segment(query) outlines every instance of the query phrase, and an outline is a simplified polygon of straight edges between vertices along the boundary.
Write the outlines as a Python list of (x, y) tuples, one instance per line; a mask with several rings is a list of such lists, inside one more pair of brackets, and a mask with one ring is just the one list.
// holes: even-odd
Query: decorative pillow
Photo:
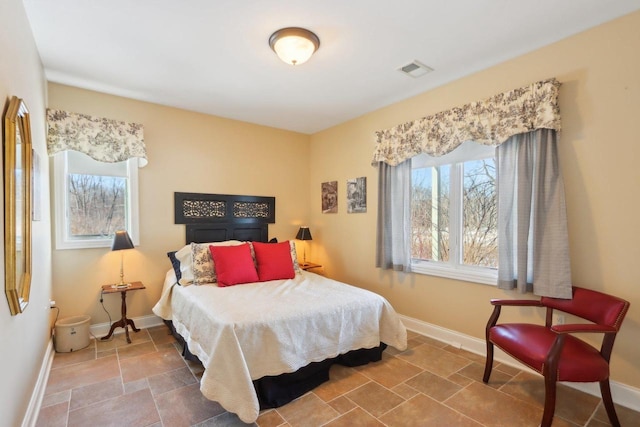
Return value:
[(245, 243), (237, 246), (216, 246), (210, 245), (209, 248), (214, 264), (215, 262), (218, 285), (222, 287), (251, 282), (257, 282), (259, 279), (251, 253), (250, 245)]
[(277, 237), (276, 239), (275, 237), (271, 239), (267, 242), (270, 243), (278, 243)]
[(290, 250), (294, 271), (297, 273), (295, 274), (303, 272), (299, 266), (296, 249), (295, 242), (292, 240), (289, 241), (290, 245)]
[(228, 241), (205, 243), (191, 243), (191, 250), (193, 274), (193, 281), (195, 284), (212, 283), (216, 283), (217, 279), (215, 267), (209, 248), (209, 246), (235, 246), (244, 244), (244, 242), (233, 240)]
[(253, 242), (252, 244), (254, 249), (258, 275), (260, 281), (265, 281), (283, 279), (290, 279), (295, 277), (289, 242), (275, 243), (265, 243)]
[[(293, 240), (289, 240), (291, 241), (288, 241), (290, 245), (290, 251), (293, 265), (294, 271), (297, 274), (302, 272), (302, 270), (299, 266), (299, 261), (298, 263), (296, 248), (295, 243)], [(255, 261), (255, 254), (252, 252), (254, 251), (253, 247), (253, 243), (256, 243), (254, 242), (248, 242), (251, 246), (252, 254)], [(277, 241), (274, 242), (275, 238), (273, 238), (267, 243), (277, 243)]]
[(172, 251), (167, 253), (168, 258), (170, 259), (178, 284), (182, 276), (180, 269), (180, 262), (176, 257), (176, 252), (178, 251)]

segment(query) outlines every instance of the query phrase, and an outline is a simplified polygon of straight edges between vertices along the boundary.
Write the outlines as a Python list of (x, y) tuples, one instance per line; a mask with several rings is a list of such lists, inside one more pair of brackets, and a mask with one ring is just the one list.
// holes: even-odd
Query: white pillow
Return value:
[(181, 286), (186, 286), (192, 283), (194, 279), (192, 265), (192, 258), (191, 247), (190, 245), (186, 245), (174, 254), (176, 258), (180, 263), (181, 278), (178, 282)]

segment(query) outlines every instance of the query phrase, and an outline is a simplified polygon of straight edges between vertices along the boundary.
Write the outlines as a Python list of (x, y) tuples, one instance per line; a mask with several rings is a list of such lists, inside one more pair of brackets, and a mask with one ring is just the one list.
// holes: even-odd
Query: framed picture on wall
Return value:
[(360, 177), (358, 178), (347, 180), (347, 213), (366, 213), (366, 177)]
[(332, 181), (330, 182), (325, 182), (321, 184), (322, 209), (322, 213), (338, 213), (338, 199), (337, 195), (338, 183), (337, 181)]

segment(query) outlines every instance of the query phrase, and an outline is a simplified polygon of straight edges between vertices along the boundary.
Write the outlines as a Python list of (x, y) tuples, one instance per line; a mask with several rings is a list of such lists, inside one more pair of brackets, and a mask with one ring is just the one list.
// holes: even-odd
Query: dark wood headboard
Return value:
[(180, 193), (174, 192), (175, 224), (186, 224), (185, 244), (232, 240), (253, 241), (268, 242), (268, 223), (275, 223), (275, 197), (228, 195), (196, 193)]
[(199, 243), (216, 242), (230, 240), (253, 241), (264, 242), (268, 241), (268, 224), (251, 225), (247, 224), (224, 224), (219, 224), (187, 225), (186, 230), (186, 236), (185, 243), (188, 244), (192, 242)]

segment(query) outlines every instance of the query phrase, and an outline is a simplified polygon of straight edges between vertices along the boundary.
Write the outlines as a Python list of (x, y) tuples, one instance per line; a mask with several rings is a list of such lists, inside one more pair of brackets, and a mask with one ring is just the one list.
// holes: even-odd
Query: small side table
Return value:
[(134, 321), (126, 317), (126, 293), (129, 291), (145, 289), (145, 286), (140, 282), (131, 282), (128, 287), (114, 287), (111, 285), (102, 285), (102, 294), (115, 293), (120, 292), (122, 301), (121, 311), (122, 317), (120, 320), (112, 324), (109, 332), (107, 336), (101, 338), (101, 340), (107, 340), (112, 336), (116, 327), (121, 327), (125, 329), (127, 343), (132, 343), (129, 335), (128, 326), (130, 325), (134, 332), (138, 332), (141, 330), (135, 327)]
[(306, 271), (311, 269), (318, 268), (322, 267), (322, 265), (310, 262), (305, 262), (307, 263), (300, 263), (299, 265), (301, 269)]

